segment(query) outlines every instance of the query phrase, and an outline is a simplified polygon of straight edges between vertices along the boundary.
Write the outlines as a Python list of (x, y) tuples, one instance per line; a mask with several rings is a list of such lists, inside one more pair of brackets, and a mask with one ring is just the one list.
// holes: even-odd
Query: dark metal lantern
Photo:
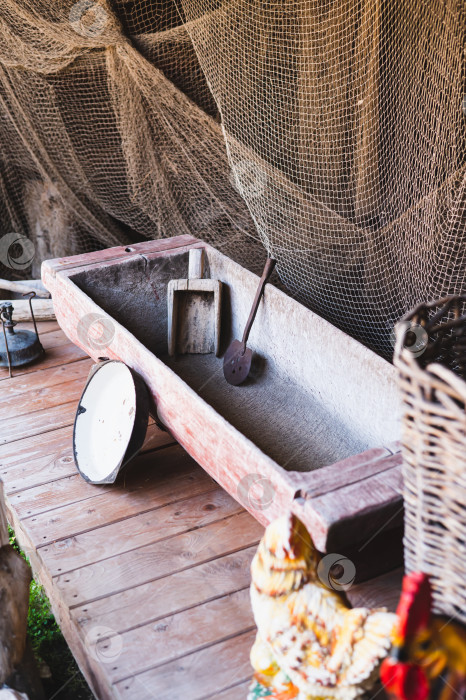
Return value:
[(35, 296), (35, 292), (29, 293), (29, 301), (34, 328), (34, 332), (27, 330), (14, 331), (17, 324), (13, 319), (13, 314), (14, 308), (12, 302), (5, 302), (0, 307), (0, 318), (2, 322), (3, 329), (3, 333), (0, 337), (0, 366), (8, 367), (10, 378), (12, 375), (12, 368), (21, 366), (32, 362), (42, 356), (45, 352), (38, 335), (37, 328), (33, 312), (31, 299)]

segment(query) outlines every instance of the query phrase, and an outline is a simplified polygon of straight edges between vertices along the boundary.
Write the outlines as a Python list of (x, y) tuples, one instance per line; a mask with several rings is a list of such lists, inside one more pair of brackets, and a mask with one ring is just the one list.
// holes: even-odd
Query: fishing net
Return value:
[[(138, 240), (190, 233), (209, 242), (247, 267), (259, 270), (267, 252), (277, 258), (279, 275), (291, 295), (387, 356), (391, 353), (391, 329), (400, 316), (420, 301), (462, 291), (466, 286), (466, 112), (464, 56), (466, 12), (463, 0), (281, 0), (274, 2), (259, 0), (130, 0), (98, 1), (4, 0), (0, 8), (0, 231), (29, 237), (34, 246), (33, 272), (42, 259)], [(5, 256), (6, 236), (0, 239), (0, 259), (13, 275), (23, 274), (13, 255)]]

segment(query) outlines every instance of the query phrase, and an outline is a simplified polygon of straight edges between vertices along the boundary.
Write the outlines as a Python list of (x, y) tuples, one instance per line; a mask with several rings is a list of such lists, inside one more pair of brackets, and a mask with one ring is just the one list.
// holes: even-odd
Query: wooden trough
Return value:
[[(167, 282), (187, 276), (189, 248), (202, 247), (205, 251), (205, 276), (223, 282), (221, 355), (233, 337), (241, 337), (259, 278), (205, 243), (188, 235), (44, 262), (42, 270), (43, 283), (51, 293), (58, 322), (70, 339), (97, 360), (100, 356), (121, 360), (140, 373), (150, 389), (159, 419), (187, 451), (217, 481), (264, 525), (289, 508), (307, 525), (320, 551), (341, 553), (355, 561), (359, 580), (391, 568), (401, 561), (402, 504), (400, 458), (398, 443), (400, 413), (393, 366), (276, 288), (268, 284), (248, 342), (260, 361), (260, 370), (253, 381), (238, 387), (228, 385), (223, 377), (222, 360), (213, 354), (169, 356), (167, 344)], [(98, 343), (89, 328), (100, 320), (106, 330)]]

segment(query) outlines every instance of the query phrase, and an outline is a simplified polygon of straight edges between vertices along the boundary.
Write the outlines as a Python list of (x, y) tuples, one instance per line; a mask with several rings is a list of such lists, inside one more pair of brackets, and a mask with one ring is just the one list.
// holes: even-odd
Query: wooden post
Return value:
[(29, 588), (31, 577), (30, 568), (26, 562), (9, 544), (5, 502), (3, 492), (3, 485), (0, 480), (0, 627), (0, 688), (11, 675), (23, 658), (26, 646), (27, 619), (29, 600)]
[(0, 481), (0, 548), (6, 545), (9, 545), (9, 538), (7, 522), (6, 514), (6, 510), (4, 506), (4, 498), (3, 483), (4, 482)]

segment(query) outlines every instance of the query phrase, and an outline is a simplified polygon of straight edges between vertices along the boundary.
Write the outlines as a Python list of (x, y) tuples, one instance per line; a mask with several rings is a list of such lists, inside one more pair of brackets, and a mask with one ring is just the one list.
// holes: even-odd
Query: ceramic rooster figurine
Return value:
[(274, 521), (267, 529), (251, 565), (252, 578), (251, 591), (252, 606), (258, 630), (256, 641), (251, 652), (251, 661), (256, 674), (249, 698), (269, 697), (278, 700), (350, 700), (363, 697), (365, 692), (373, 688), (378, 678), (380, 662), (389, 653), (396, 616), (383, 610), (351, 609), (344, 595), (326, 586), (320, 581), (317, 570), (321, 558), (303, 524), (292, 514)]
[(381, 678), (390, 699), (397, 700), (454, 700), (466, 698), (466, 628), (450, 620), (431, 614), (432, 600), (431, 588), (428, 576), (422, 573), (414, 573), (404, 577), (402, 592), (397, 611), (398, 620), (394, 632), (392, 654), (384, 662), (381, 669)]

